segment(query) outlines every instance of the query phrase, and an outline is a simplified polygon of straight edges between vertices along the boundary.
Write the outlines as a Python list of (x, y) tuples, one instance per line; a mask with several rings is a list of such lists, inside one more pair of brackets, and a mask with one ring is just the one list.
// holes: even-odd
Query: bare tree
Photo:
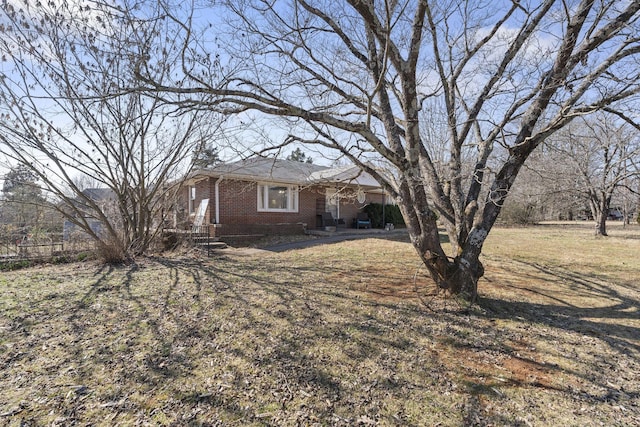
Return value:
[[(4, 2), (0, 8), (0, 52), (4, 60), (0, 77), (0, 153), (7, 162), (29, 168), (42, 184), (50, 200), (60, 200), (54, 206), (84, 232), (96, 241), (107, 259), (120, 260), (140, 254), (148, 249), (162, 222), (163, 203), (169, 194), (169, 182), (185, 172), (191, 154), (200, 142), (208, 137), (214, 122), (204, 123), (205, 115), (180, 112), (165, 105), (159, 97), (133, 91), (132, 64), (151, 55), (158, 65), (150, 76), (156, 81), (165, 82), (173, 60), (172, 41), (158, 36), (164, 32), (162, 20), (137, 19), (136, 14), (154, 14), (151, 10), (127, 9), (125, 4), (115, 7), (100, 3), (82, 4), (76, 2), (24, 4)], [(84, 176), (111, 192), (114, 205), (111, 211), (83, 189)]]
[(585, 211), (588, 207), (588, 199), (575, 168), (568, 160), (561, 157), (558, 151), (549, 147), (552, 137), (529, 157), (518, 176), (501, 213), (501, 220), (508, 223), (531, 223), (542, 220), (563, 220), (586, 219)]
[(640, 158), (640, 135), (636, 129), (615, 117), (601, 113), (591, 117), (580, 118), (548, 140), (547, 146), (555, 153), (555, 160), (570, 167), (573, 171), (567, 171), (567, 175), (575, 178), (575, 189), (585, 195), (593, 217), (596, 221), (595, 231), (597, 235), (607, 236), (606, 221), (609, 215), (612, 200), (615, 195), (625, 190), (634, 190), (629, 184), (638, 174), (636, 164)]
[[(499, 2), (452, 0), (448, 1), (298, 0), (291, 2), (259, 0), (228, 0), (209, 15), (177, 12), (168, 4), (164, 12), (175, 24), (185, 53), (179, 86), (157, 82), (144, 59), (136, 67), (136, 75), (149, 90), (179, 97), (182, 107), (208, 108), (229, 113), (259, 112), (274, 117), (286, 117), (299, 126), (283, 143), (315, 144), (337, 151), (375, 178), (399, 204), (416, 250), (439, 286), (472, 301), (477, 297), (477, 283), (484, 271), (479, 255), (524, 162), (537, 146), (576, 117), (612, 106), (639, 93), (639, 1), (591, 0), (574, 1), (560, 0)], [(441, 108), (446, 121), (446, 145), (441, 164), (436, 164), (421, 112)], [(452, 247), (450, 254), (443, 249), (438, 231), (438, 218), (445, 224)], [(196, 95), (216, 96), (209, 105)], [(203, 15), (219, 17), (209, 27)], [(191, 104), (183, 101), (191, 94)]]

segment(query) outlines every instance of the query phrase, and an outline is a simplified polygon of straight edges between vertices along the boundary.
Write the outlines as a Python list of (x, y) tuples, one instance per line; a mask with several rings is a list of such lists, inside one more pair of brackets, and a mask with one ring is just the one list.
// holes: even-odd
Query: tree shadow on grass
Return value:
[[(516, 295), (535, 294), (550, 303), (525, 301), (506, 301), (485, 297), (480, 298), (480, 305), (487, 310), (492, 318), (522, 318), (528, 322), (546, 324), (553, 327), (597, 337), (619, 352), (640, 351), (640, 300), (629, 292), (621, 292), (615, 288), (628, 289), (626, 284), (615, 284), (559, 268), (546, 267), (530, 262), (514, 261), (510, 273), (535, 282), (553, 281), (559, 284), (553, 289), (545, 290), (501, 281), (501, 285), (512, 289)], [(598, 301), (600, 306), (592, 307), (584, 303), (583, 298), (589, 298), (590, 302)], [(622, 320), (616, 324), (615, 320)]]
[[(169, 334), (162, 330), (162, 324), (167, 311), (162, 308), (167, 306), (167, 300), (178, 284), (178, 277), (169, 277), (157, 290), (163, 289), (166, 294), (163, 303), (152, 305), (143, 296), (135, 294), (135, 284), (140, 268), (137, 264), (126, 266), (117, 266), (105, 264), (99, 267), (94, 274), (94, 282), (74, 306), (70, 306), (68, 321), (71, 328), (76, 337), (72, 342), (77, 343), (77, 347), (70, 346), (69, 350), (74, 350), (74, 360), (88, 359), (87, 349), (92, 348), (91, 360), (105, 366), (113, 365), (117, 362), (127, 366), (129, 376), (136, 376), (149, 387), (155, 386), (164, 381), (180, 376), (192, 369), (187, 359), (172, 351), (173, 340)], [(91, 348), (97, 334), (101, 329), (104, 334), (98, 346)], [(140, 353), (139, 349), (144, 346), (144, 359), (134, 361)], [(94, 373), (90, 370), (84, 374), (89, 377)]]
[[(567, 377), (569, 382), (558, 390), (572, 396), (575, 401), (591, 404), (626, 404), (640, 398), (640, 390), (630, 371), (636, 370), (640, 346), (640, 303), (637, 290), (625, 283), (612, 283), (601, 278), (591, 277), (558, 267), (542, 266), (532, 262), (512, 261), (508, 267), (501, 266), (501, 270), (507, 270), (507, 275), (497, 280), (486, 279), (494, 282), (495, 289), (511, 292), (507, 300), (496, 297), (481, 297), (479, 303), (482, 309), (478, 316), (491, 320), (514, 321), (520, 323), (522, 328), (528, 331), (523, 337), (523, 346), (528, 346), (527, 341), (540, 341), (555, 345), (544, 350), (532, 348), (522, 350), (520, 344), (509, 343), (511, 354), (523, 354), (511, 360), (530, 371), (546, 373), (548, 378), (557, 378)], [(549, 363), (540, 364), (538, 357), (548, 360), (554, 360), (561, 364)], [(510, 276), (518, 278), (511, 281)], [(555, 332), (564, 330), (565, 334)], [(542, 284), (549, 284), (545, 289)]]
[[(383, 402), (389, 397), (402, 401), (412, 401), (417, 391), (422, 395), (428, 395), (434, 387), (440, 392), (453, 393), (455, 389), (451, 379), (462, 366), (447, 365), (442, 354), (425, 348), (425, 343), (437, 343), (440, 348), (463, 346), (464, 337), (446, 342), (447, 334), (456, 335), (454, 329), (474, 328), (453, 312), (426, 314), (417, 304), (402, 304), (395, 300), (385, 302), (364, 292), (342, 288), (338, 284), (322, 283), (327, 267), (306, 263), (302, 266), (292, 266), (285, 272), (280, 265), (263, 263), (258, 270), (250, 258), (241, 270), (230, 268), (229, 264), (212, 262), (201, 276), (211, 284), (221, 280), (225, 282), (218, 297), (234, 301), (244, 326), (253, 330), (253, 342), (230, 343), (234, 354), (263, 375), (267, 372), (278, 381), (264, 388), (271, 389), (283, 411), (300, 404), (300, 396), (315, 396), (314, 402), (305, 401), (306, 409), (323, 419), (331, 419), (336, 413), (353, 424), (358, 411), (374, 420), (379, 411), (371, 402)], [(188, 261), (166, 263), (168, 267), (186, 271), (203, 270), (201, 263)], [(486, 342), (478, 351), (505, 354), (513, 352), (508, 346)], [(249, 373), (235, 372), (234, 378), (252, 379)], [(265, 292), (265, 298), (274, 298), (268, 302), (256, 298), (256, 292)], [(300, 284), (299, 277), (312, 277), (312, 284)], [(333, 268), (348, 273), (350, 267), (338, 264)], [(407, 364), (414, 366), (409, 371), (396, 369)], [(526, 387), (528, 383), (511, 382), (510, 385)], [(452, 325), (451, 330), (441, 331), (441, 325)], [(396, 418), (388, 418), (387, 422), (395, 423)], [(438, 317), (436, 322), (424, 320)]]
[[(75, 383), (86, 385), (87, 394), (97, 407), (110, 414), (127, 414), (140, 420), (171, 419), (185, 423), (195, 422), (198, 412), (192, 408), (215, 404), (217, 414), (230, 419), (240, 419), (247, 416), (246, 411), (231, 396), (219, 395), (203, 384), (199, 384), (194, 378), (199, 369), (200, 357), (211, 351), (207, 346), (210, 341), (214, 343), (221, 330), (207, 322), (208, 307), (206, 299), (211, 292), (210, 288), (220, 284), (215, 272), (206, 271), (196, 262), (159, 262), (166, 268), (166, 275), (149, 277), (144, 273), (147, 268), (144, 262), (127, 266), (99, 266), (93, 275), (93, 281), (86, 291), (69, 306), (68, 324), (73, 334), (67, 345), (68, 358), (60, 361), (61, 369), (65, 365), (78, 365)], [(191, 346), (204, 352), (201, 356), (191, 351)], [(82, 418), (67, 417), (64, 421), (71, 422)], [(60, 407), (71, 407), (73, 402), (66, 402)]]
[[(343, 287), (338, 283), (326, 283), (329, 277), (353, 274), (353, 267), (338, 260), (325, 265), (307, 262), (285, 267), (276, 261), (249, 257), (234, 266), (233, 262), (206, 262), (206, 269), (198, 260), (166, 261), (166, 266), (190, 274), (198, 270), (203, 287), (216, 285), (221, 297), (234, 302), (245, 327), (253, 329), (253, 344), (239, 343), (234, 354), (262, 374), (278, 378), (280, 386), (272, 385), (283, 409), (299, 403), (299, 393), (309, 393), (319, 398), (313, 403), (306, 402), (307, 408), (326, 420), (336, 413), (344, 416), (346, 408), (365, 408), (371, 401), (362, 390), (377, 396), (385, 395), (410, 401), (418, 391), (434, 387), (440, 392), (456, 392), (450, 385), (458, 375), (467, 379), (461, 383), (470, 396), (468, 405), (488, 399), (501, 400), (504, 388), (539, 389), (562, 394), (565, 399), (592, 404), (617, 401), (623, 395), (608, 385), (606, 377), (597, 371), (592, 375), (582, 369), (592, 365), (586, 362), (578, 369), (552, 363), (517, 342), (521, 328), (528, 330), (528, 324), (536, 325), (532, 333), (542, 334), (540, 325), (587, 335), (608, 345), (613, 352), (628, 358), (638, 351), (637, 337), (640, 331), (633, 323), (638, 317), (638, 300), (635, 295), (604, 281), (580, 276), (572, 272), (525, 264), (509, 273), (516, 275), (528, 275), (538, 283), (552, 279), (566, 287), (566, 293), (538, 288), (529, 290), (544, 301), (515, 302), (486, 297), (481, 300), (482, 311), (467, 313), (451, 311), (434, 313), (423, 310), (416, 304), (403, 304), (393, 299), (374, 298), (370, 291)], [(556, 382), (555, 378), (566, 375), (594, 385), (586, 391)], [(571, 295), (584, 295), (612, 303), (594, 307), (572, 301)], [(504, 337), (494, 323), (500, 319), (516, 320), (516, 327)], [(503, 412), (489, 416), (485, 413), (483, 419), (503, 424), (514, 423), (514, 418)], [(497, 360), (513, 376), (496, 380), (493, 360)], [(396, 366), (410, 364), (418, 374), (397, 373)], [(625, 392), (629, 399), (639, 398), (637, 387), (626, 387)], [(483, 408), (479, 404), (466, 415), (470, 421)], [(527, 298), (518, 286), (508, 282), (504, 285), (517, 288), (517, 297)], [(353, 374), (365, 367), (377, 366), (375, 371)], [(263, 293), (268, 302), (256, 297), (256, 293)], [(247, 374), (236, 372), (236, 378), (247, 378)], [(327, 265), (331, 265), (332, 276), (327, 276)], [(317, 402), (334, 402), (324, 406)], [(428, 341), (435, 347), (424, 347)], [(582, 350), (590, 351), (587, 344)], [(541, 335), (534, 339), (546, 339)]]
[[(144, 264), (125, 267), (104, 266), (96, 269), (93, 281), (84, 294), (70, 299), (68, 321), (74, 336), (68, 343), (69, 360), (60, 361), (59, 369), (70, 363), (78, 366), (78, 381), (87, 381), (93, 405), (109, 412), (135, 413), (143, 420), (150, 421), (154, 410), (163, 409), (170, 419), (191, 422), (186, 418), (175, 418), (190, 413), (224, 414), (229, 419), (258, 424), (312, 424), (318, 420), (336, 425), (356, 424), (359, 416), (386, 424), (411, 424), (400, 403), (393, 417), (381, 407), (399, 402), (426, 402), (443, 393), (468, 394), (468, 421), (480, 413), (484, 420), (508, 424), (514, 420), (507, 414), (483, 415), (481, 400), (496, 397), (503, 384), (493, 381), (494, 364), (469, 365), (471, 361), (508, 359), (530, 370), (549, 372), (549, 376), (567, 371), (551, 364), (544, 365), (525, 354), (518, 356), (519, 347), (502, 341), (492, 322), (502, 318), (521, 318), (520, 322), (541, 323), (576, 331), (597, 327), (598, 336), (618, 351), (629, 349), (626, 334), (638, 334), (637, 327), (622, 333), (613, 325), (592, 324), (592, 317), (634, 319), (628, 308), (639, 301), (609, 289), (600, 282), (581, 284), (581, 291), (617, 301), (617, 308), (579, 308), (562, 296), (548, 303), (515, 303), (486, 298), (482, 300), (485, 313), (426, 312), (419, 306), (344, 285), (354, 275), (353, 266), (338, 260), (327, 260), (325, 264), (309, 262), (288, 266), (274, 258), (248, 257), (244, 259), (153, 259), (163, 267), (159, 276), (146, 277)], [(508, 387), (534, 387), (569, 394), (574, 392), (524, 378), (509, 378)], [(97, 391), (93, 369), (106, 371), (111, 392)], [(539, 271), (533, 266), (527, 274), (561, 274)], [(147, 393), (149, 398), (132, 403), (133, 397)], [(346, 281), (333, 283), (331, 277), (344, 276)], [(391, 278), (401, 286), (401, 277)], [(588, 400), (602, 398), (594, 393)], [(329, 265), (333, 276), (327, 275)]]
[[(377, 309), (393, 309), (398, 312), (409, 311), (412, 321), (419, 321), (423, 315), (418, 307), (399, 308), (395, 305), (364, 301), (353, 292), (327, 283), (312, 287), (297, 280), (301, 277), (322, 277), (326, 272), (322, 266), (292, 267), (284, 273), (281, 266), (264, 264), (258, 269), (251, 264), (258, 261), (249, 259), (242, 269), (237, 270), (228, 263), (212, 261), (205, 270), (200, 262), (187, 260), (176, 261), (158, 260), (168, 267), (186, 272), (198, 270), (209, 286), (220, 286), (218, 296), (221, 305), (232, 304), (238, 317), (238, 324), (232, 333), (239, 341), (229, 342), (227, 349), (258, 372), (264, 392), (270, 390), (280, 410), (289, 410), (305, 401), (305, 410), (324, 420), (332, 419), (336, 405), (359, 405), (364, 397), (353, 393), (353, 387), (367, 387), (380, 393), (392, 391), (409, 399), (411, 387), (406, 389), (406, 394), (400, 390), (405, 381), (393, 377), (394, 361), (378, 373), (358, 372), (359, 366), (412, 349), (412, 339), (393, 335), (394, 329)], [(234, 377), (256, 382), (249, 372), (235, 372)], [(252, 337), (252, 341), (243, 341), (247, 335)], [(423, 386), (412, 383), (411, 388)], [(267, 373), (271, 380), (262, 378)], [(370, 314), (358, 313), (370, 310)], [(352, 305), (353, 310), (344, 309)]]

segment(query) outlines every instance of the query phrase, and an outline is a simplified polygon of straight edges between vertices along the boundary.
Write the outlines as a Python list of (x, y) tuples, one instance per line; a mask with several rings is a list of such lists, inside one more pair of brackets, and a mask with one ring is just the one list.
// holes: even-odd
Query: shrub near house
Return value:
[(399, 208), (397, 205), (389, 204), (375, 203), (371, 203), (364, 207), (363, 211), (367, 213), (372, 222), (372, 227), (377, 228), (382, 228), (388, 223), (392, 224), (396, 227), (404, 227), (405, 223)]

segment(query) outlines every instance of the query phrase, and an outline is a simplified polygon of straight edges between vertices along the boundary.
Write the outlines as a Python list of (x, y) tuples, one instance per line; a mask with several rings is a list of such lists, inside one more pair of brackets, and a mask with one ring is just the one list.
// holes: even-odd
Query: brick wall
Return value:
[[(317, 224), (317, 217), (318, 211), (324, 209), (324, 202), (326, 191), (326, 187), (317, 187), (301, 188), (298, 197), (298, 212), (258, 212), (257, 186), (255, 182), (224, 179), (219, 183), (220, 225), (216, 231), (216, 235), (244, 234), (289, 234), (291, 230), (302, 232), (302, 224), (306, 224), (307, 228), (315, 228)], [(194, 203), (195, 211), (202, 200), (208, 198), (209, 202), (208, 208), (205, 214), (204, 224), (215, 224), (215, 185), (217, 178), (202, 179), (195, 184), (196, 192)], [(346, 227), (351, 227), (353, 220), (365, 204), (375, 202), (379, 204), (382, 200), (382, 195), (378, 194), (367, 193), (365, 203), (358, 203), (354, 196), (340, 199), (340, 218), (344, 219)], [(186, 208), (190, 189), (185, 188), (182, 193)], [(192, 222), (195, 215), (191, 213), (189, 218)], [(261, 225), (256, 228), (256, 224)]]
[[(218, 224), (209, 226), (211, 237), (217, 237), (232, 236), (236, 237), (241, 236), (249, 236), (258, 238), (263, 236), (272, 235), (288, 235), (303, 234), (306, 229), (306, 224), (300, 223), (292, 223), (290, 224)], [(229, 243), (226, 239), (225, 242)]]

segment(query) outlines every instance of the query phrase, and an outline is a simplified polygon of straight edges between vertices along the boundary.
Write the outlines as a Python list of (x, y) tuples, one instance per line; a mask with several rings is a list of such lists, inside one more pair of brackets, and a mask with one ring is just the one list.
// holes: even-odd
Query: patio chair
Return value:
[(365, 228), (371, 228), (371, 221), (367, 213), (363, 212), (359, 212), (354, 220), (354, 225), (356, 229)]
[(323, 228), (327, 226), (336, 226), (338, 225), (336, 219), (334, 218), (333, 217), (331, 212), (321, 212), (323, 213), (317, 215), (320, 223), (320, 226)]

